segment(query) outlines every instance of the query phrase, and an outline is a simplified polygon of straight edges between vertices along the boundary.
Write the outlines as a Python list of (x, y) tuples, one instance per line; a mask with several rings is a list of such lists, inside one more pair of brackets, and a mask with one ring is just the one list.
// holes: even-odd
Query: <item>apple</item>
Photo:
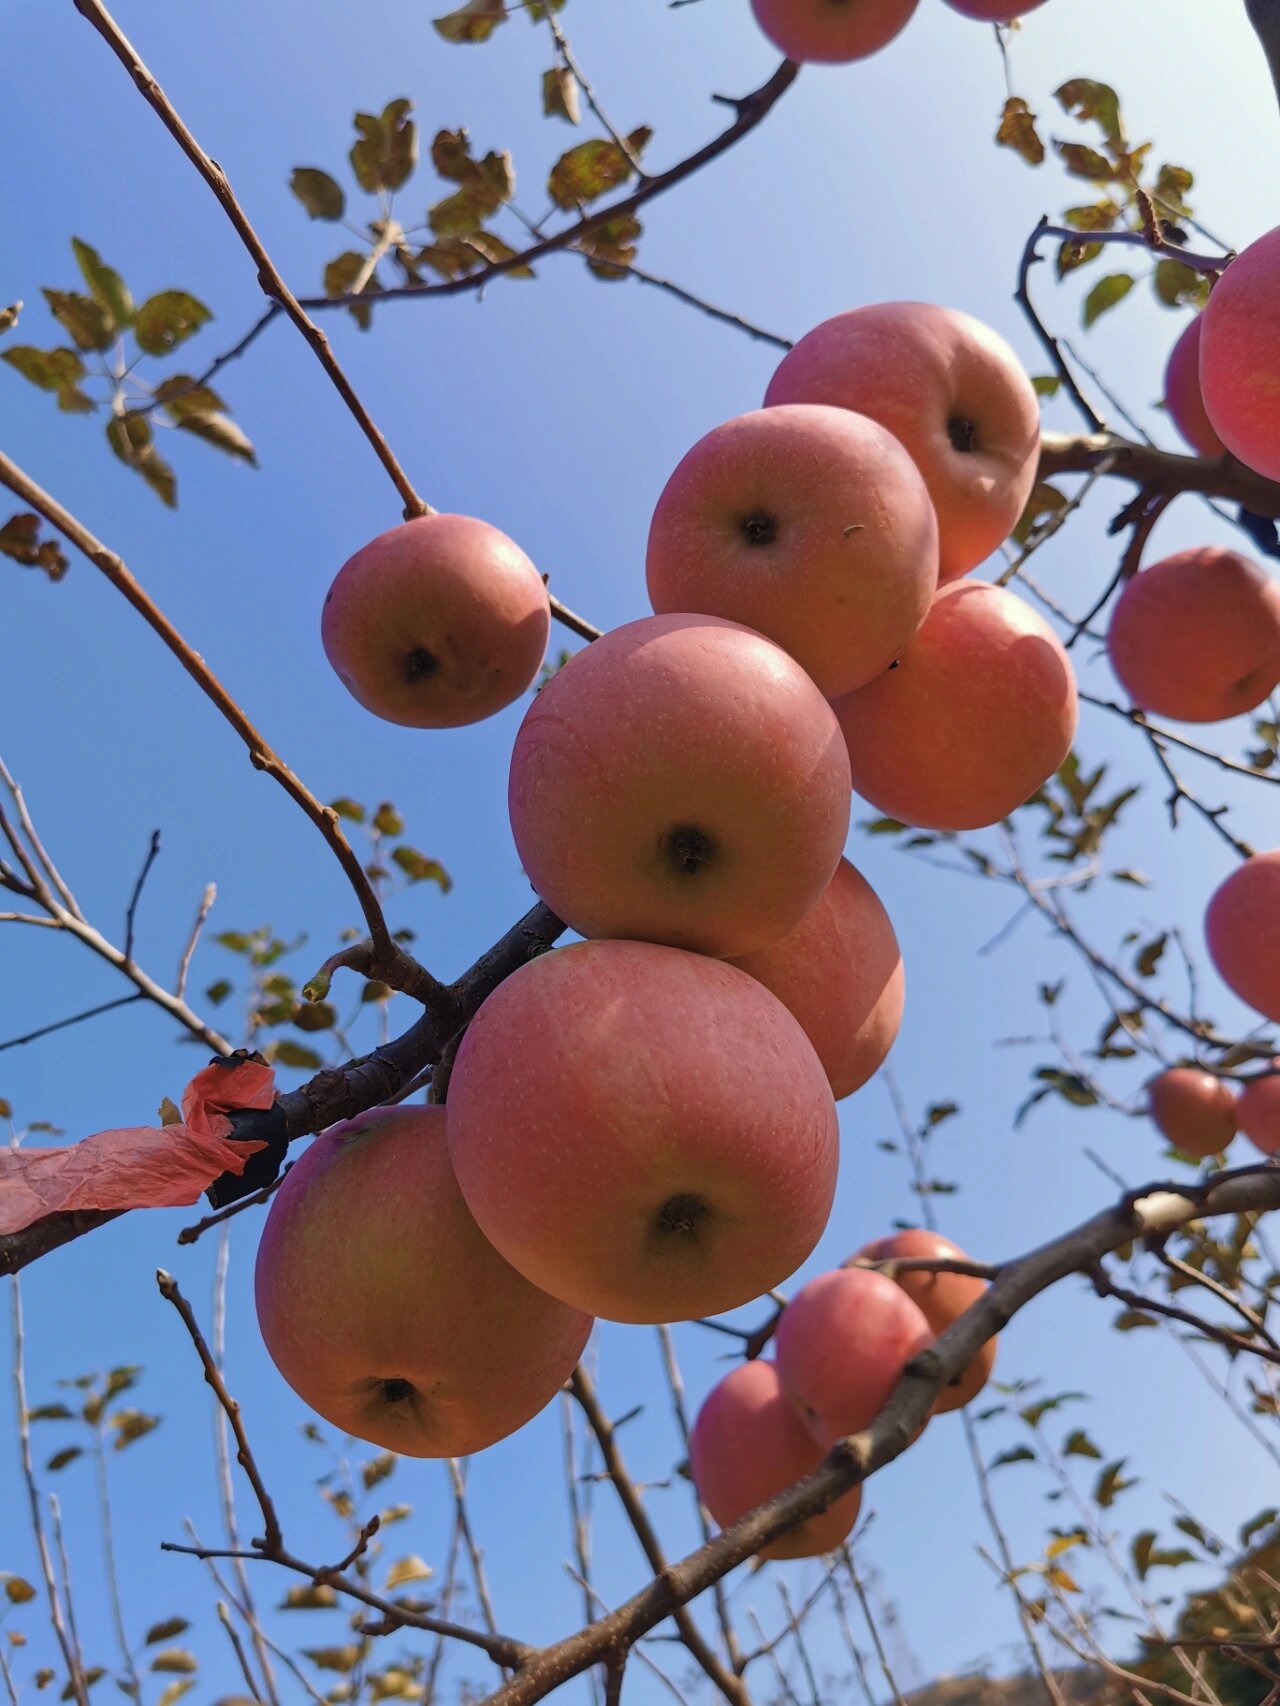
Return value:
[(628, 623), (579, 651), (538, 693), (517, 735), (510, 771), (509, 812), (517, 849), (536, 892), (582, 936), (639, 938), (727, 957), (763, 946), (791, 930), (822, 895), (841, 856), (850, 813), (848, 761), (834, 714), (808, 676), (779, 646), (749, 629), (708, 615), (670, 614)]
[(880, 675), (898, 655), (922, 622), (938, 583), (938, 532), (930, 496), (912, 460), (891, 433), (862, 415), (822, 405), (798, 404), (754, 411), (716, 427), (689, 451), (670, 478), (657, 504), (648, 538), (647, 577), (650, 600), (658, 613), (699, 610), (744, 624), (772, 638), (802, 666), (827, 698), (849, 691)]
[(837, 1101), (855, 1092), (878, 1070), (896, 1040), (903, 1012), (905, 984), (901, 953), (891, 921), (873, 888), (848, 860), (842, 859), (824, 895), (794, 930), (778, 942), (732, 961), (771, 991), (800, 1022), (820, 1058)]
[(1237, 1104), (1238, 1128), (1256, 1148), (1266, 1155), (1280, 1154), (1280, 1059), (1272, 1059), (1270, 1073), (1252, 1078), (1241, 1091)]
[(1053, 774), (1069, 754), (1077, 723), (1077, 692), (1070, 660), (1052, 630), (1023, 600), (988, 583), (965, 581), (942, 588), (922, 625), (897, 666), (867, 686), (834, 702), (848, 746), (854, 790), (885, 815), (921, 828), (956, 831), (989, 826), (1008, 816)]
[(949, 6), (966, 17), (986, 22), (1005, 23), (1022, 16), (1040, 6), (1044, 0), (945, 0)]
[(1223, 980), (1241, 1000), (1268, 1019), (1280, 1023), (1280, 849), (1253, 855), (1232, 872), (1212, 896), (1206, 913), (1205, 928), (1210, 957)]
[[(739, 1364), (712, 1389), (702, 1405), (689, 1438), (690, 1474), (702, 1502), (720, 1527), (728, 1527), (740, 1517), (779, 1494), (819, 1466), (824, 1456), (783, 1390), (774, 1364), (758, 1359)], [(863, 1491), (859, 1484), (835, 1502), (827, 1511), (809, 1518), (761, 1550), (758, 1556), (769, 1561), (821, 1556), (838, 1548), (855, 1528)]]
[(546, 587), (530, 560), (510, 538), (485, 522), (467, 516), (435, 514), (411, 520), (376, 537), (343, 565), (326, 596), (322, 617), (322, 641), (330, 663), (359, 704), (385, 720), (414, 728), (458, 727), (487, 718), (514, 701), (533, 683), (545, 655), (550, 619)]
[(458, 1051), (448, 1092), (449, 1142), (461, 1190), (480, 1227), (501, 1254), (533, 1284), (572, 1305), (621, 1322), (670, 1322), (730, 1311), (776, 1286), (807, 1258), (827, 1225), (836, 1179), (838, 1138), (835, 1106), (820, 1061), (796, 1020), (766, 989), (735, 966), (684, 951), (631, 941), (592, 941), (554, 950), (516, 970), (481, 1006)]
[(257, 1314), (265, 1345), (282, 1376), (307, 1404), (340, 1429), (386, 1449), (416, 1457), (462, 1456), (481, 1450), (519, 1429), (555, 1397), (580, 1356), (592, 1328), (591, 1318), (539, 1291), (504, 1261), (481, 1234), (460, 1193), (449, 1156), (444, 1108), (416, 1105), (376, 1108), (315, 1138), (274, 1194), (259, 1246), (255, 1278)]
[[(919, 1270), (895, 1274), (895, 1282), (920, 1310), (933, 1334), (938, 1337), (985, 1292), (986, 1282), (975, 1277)], [(846, 1266), (863, 1259), (878, 1261), (900, 1259), (968, 1260), (963, 1250), (942, 1235), (922, 1229), (908, 1229), (862, 1247)], [(964, 1371), (944, 1387), (934, 1406), (934, 1414), (950, 1412), (967, 1405), (983, 1389), (993, 1372), (998, 1341), (989, 1339)]]
[(751, 0), (757, 24), (777, 49), (796, 62), (845, 63), (863, 59), (879, 51), (901, 32), (915, 11), (919, 0)]
[(1203, 399), (1199, 372), (1202, 319), (1198, 313), (1186, 327), (1172, 349), (1166, 369), (1164, 383), (1164, 400), (1167, 411), (1184, 440), (1200, 456), (1214, 458), (1222, 456), (1226, 449), (1209, 419)]
[(780, 1381), (824, 1449), (839, 1439), (868, 1427), (886, 1404), (909, 1360), (932, 1343), (934, 1337), (921, 1310), (895, 1282), (872, 1270), (843, 1268), (823, 1274), (806, 1284), (784, 1308), (776, 1330), (775, 1351)]
[(1041, 411), (1031, 384), (1010, 346), (988, 326), (962, 312), (925, 303), (893, 302), (859, 307), (829, 319), (805, 335), (781, 362), (766, 391), (766, 406), (800, 403), (829, 404), (854, 410), (879, 422), (903, 444), (923, 476), (937, 512), (940, 538), (940, 579), (945, 582), (967, 574), (1000, 546), (1021, 516), (1037, 476)]
[(1192, 1068), (1181, 1067), (1167, 1070), (1156, 1076), (1148, 1086), (1148, 1105), (1150, 1116), (1160, 1132), (1176, 1148), (1185, 1154), (1202, 1159), (1220, 1154), (1231, 1142), (1237, 1131), (1238, 1120), (1236, 1095), (1228, 1083), (1208, 1072)]
[(1247, 466), (1271, 480), (1280, 479), (1280, 230), (1278, 226), (1245, 249), (1227, 268), (1214, 287), (1202, 315), (1200, 378), (1203, 400), (1210, 422), (1227, 449)]
[(1280, 682), (1280, 586), (1246, 557), (1222, 547), (1208, 546), (1178, 552), (1141, 570), (1131, 578), (1114, 606), (1106, 642), (1114, 674), (1136, 707), (1185, 722), (1216, 722), (1251, 710), (1264, 701)]

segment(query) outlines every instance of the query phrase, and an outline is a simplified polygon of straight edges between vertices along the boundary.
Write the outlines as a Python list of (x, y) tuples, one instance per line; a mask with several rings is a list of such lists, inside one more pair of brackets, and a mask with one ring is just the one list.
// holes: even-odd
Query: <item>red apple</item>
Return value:
[(808, 333), (782, 360), (767, 390), (765, 404), (820, 403), (845, 407), (873, 418), (899, 439), (918, 466), (935, 505), (940, 532), (940, 579), (945, 582), (965, 575), (999, 547), (1021, 516), (1036, 478), (1039, 455), (1040, 413), (1037, 397), (1014, 352), (996, 332), (965, 313), (924, 303), (898, 302), (859, 307), (827, 320)]
[(907, 24), (915, 10), (919, 0), (751, 0), (758, 25), (777, 49), (796, 62), (846, 63), (865, 58), (885, 47)]
[(1249, 711), (1264, 701), (1280, 681), (1280, 587), (1258, 566), (1234, 551), (1214, 546), (1180, 551), (1143, 569), (1129, 581), (1113, 609), (1107, 643), (1112, 670), (1136, 707), (1185, 722), (1215, 722)]
[(255, 1284), (258, 1319), (267, 1348), (280, 1373), (304, 1401), (335, 1426), (381, 1447), (418, 1457), (460, 1456), (481, 1450), (522, 1427), (557, 1395), (590, 1336), (591, 1319), (534, 1288), (490, 1247), (465, 1205), (450, 1162), (444, 1108), (415, 1105), (375, 1109), (318, 1136), (289, 1172), (273, 1198), (258, 1250)]
[(1205, 407), (1214, 430), (1233, 455), (1266, 478), (1280, 480), (1280, 230), (1279, 226), (1247, 247), (1227, 268), (1214, 287), (1203, 315), (1199, 378)]
[[(823, 1459), (823, 1448), (817, 1445), (784, 1392), (773, 1363), (757, 1359), (735, 1367), (708, 1393), (690, 1434), (690, 1471), (701, 1500), (719, 1526), (726, 1527), (816, 1469)], [(861, 1503), (861, 1485), (839, 1498), (826, 1512), (808, 1519), (759, 1552), (762, 1559), (781, 1560), (820, 1556), (838, 1548), (853, 1530)]]
[(868, 1427), (885, 1406), (909, 1359), (932, 1343), (933, 1335), (922, 1312), (898, 1285), (873, 1270), (844, 1268), (821, 1275), (804, 1286), (783, 1310), (775, 1338), (778, 1373), (785, 1390), (801, 1410), (816, 1439), (826, 1448), (838, 1439)]
[(345, 563), (326, 597), (322, 618), (322, 640), (331, 665), (359, 703), (387, 721), (416, 728), (455, 727), (477, 722), (511, 703), (532, 684), (544, 658), (549, 628), (549, 604), (545, 585), (530, 560), (509, 537), (481, 520), (457, 515), (431, 515), (407, 522), (378, 536)]
[(1164, 400), (1167, 411), (1184, 440), (1199, 456), (1217, 458), (1225, 454), (1225, 447), (1209, 419), (1202, 396), (1199, 370), (1202, 318), (1198, 314), (1186, 327), (1172, 349), (1165, 372)]
[(769, 992), (737, 968), (702, 956), (640, 942), (594, 941), (559, 949), (528, 963), (500, 985), (477, 1012), (458, 1052), (449, 1088), (449, 1140), (460, 1186), (481, 1228), (504, 1257), (530, 1281), (567, 1302), (624, 1323), (677, 1321), (734, 1309), (777, 1285), (807, 1258), (825, 1228), (835, 1185), (838, 1139), (835, 1106), (820, 1062), (797, 1022)]
[[(895, 1282), (918, 1307), (935, 1337), (940, 1335), (985, 1292), (986, 1282), (975, 1277), (923, 1271), (910, 1271), (895, 1275)], [(940, 1235), (923, 1229), (908, 1229), (865, 1246), (849, 1261), (902, 1259), (967, 1260), (964, 1250)], [(998, 1342), (992, 1338), (981, 1349), (964, 1371), (943, 1389), (933, 1408), (936, 1414), (951, 1412), (968, 1404), (983, 1389), (993, 1372)]]
[(842, 860), (825, 894), (794, 930), (778, 942), (732, 961), (775, 994), (799, 1021), (817, 1052), (837, 1101), (861, 1087), (880, 1067), (896, 1040), (904, 1008), (904, 972), (898, 943), (891, 921), (873, 888), (848, 860)]
[(1230, 1143), (1237, 1131), (1237, 1105), (1235, 1093), (1227, 1082), (1207, 1072), (1191, 1068), (1175, 1068), (1161, 1072), (1148, 1086), (1149, 1112), (1157, 1128), (1172, 1145), (1185, 1154), (1202, 1159), (1220, 1154)]
[(903, 447), (883, 427), (848, 410), (801, 404), (755, 411), (721, 425), (700, 440), (679, 464), (658, 501), (648, 539), (646, 581), (655, 612), (704, 611), (758, 629), (791, 654), (828, 698), (853, 689), (876, 677), (897, 657), (923, 620), (938, 583), (937, 521), (922, 478)]
[(1268, 1019), (1280, 1023), (1280, 848), (1249, 857), (1225, 880), (1212, 897), (1206, 913), (1206, 936), (1211, 959), (1223, 980), (1241, 1000)]
[(1069, 658), (1051, 629), (1025, 602), (1009, 592), (979, 581), (944, 587), (898, 666), (857, 692), (836, 701), (835, 709), (848, 744), (854, 790), (881, 812), (904, 823), (939, 830), (968, 830), (990, 825), (1008, 816), (1056, 771), (1070, 751), (1077, 720), (1076, 686)]
[(1280, 1154), (1280, 1059), (1272, 1059), (1270, 1074), (1253, 1077), (1241, 1091), (1237, 1104), (1238, 1128), (1258, 1150), (1267, 1155)]
[(510, 769), (509, 806), (516, 845), (532, 884), (549, 906), (583, 936), (637, 937), (727, 957), (761, 947), (793, 928), (821, 896), (839, 861), (850, 817), (848, 761), (833, 713), (804, 671), (774, 643), (743, 627), (711, 617), (676, 614), (636, 620), (582, 649), (538, 694), (518, 733)]
[(969, 18), (988, 22), (1005, 23), (1022, 16), (1040, 6), (1044, 0), (946, 0), (947, 4), (954, 10)]

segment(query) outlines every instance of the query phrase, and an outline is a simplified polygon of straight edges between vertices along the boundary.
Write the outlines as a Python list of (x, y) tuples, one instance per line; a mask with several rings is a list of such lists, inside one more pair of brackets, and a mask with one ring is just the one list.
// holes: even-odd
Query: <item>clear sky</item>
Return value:
[[(380, 724), (354, 706), (324, 662), (317, 627), (322, 592), (349, 552), (399, 518), (394, 493), (302, 341), (281, 321), (218, 384), (262, 456), (256, 473), (168, 434), (182, 505), (171, 515), (107, 451), (100, 418), (67, 417), (7, 368), (0, 370), (0, 443), (123, 556), (317, 794), (397, 802), (414, 843), (455, 876), (449, 897), (424, 884), (395, 903), (432, 970), (454, 976), (529, 903), (505, 816), (506, 762), (520, 711), (437, 738)], [(643, 546), (651, 504), (681, 453), (706, 429), (759, 403), (776, 354), (652, 290), (594, 279), (570, 256), (551, 256), (532, 282), (498, 281), (483, 297), (387, 305), (368, 335), (329, 315), (336, 351), (416, 483), (437, 507), (482, 515), (517, 537), (565, 601), (605, 627), (644, 613)], [(764, 326), (793, 337), (835, 310), (888, 297), (942, 301), (987, 318), (1038, 372), (1042, 362), (1011, 300), (1021, 242), (1037, 218), (1089, 193), (990, 145), (1006, 86), (991, 31), (924, 0), (901, 40), (866, 66), (808, 72), (757, 134), (644, 215), (641, 264)], [(356, 915), (335, 864), (304, 818), (260, 775), (151, 634), (85, 561), (60, 586), (0, 563), (0, 747), (88, 915), (115, 936), (151, 830), (163, 840), (139, 918), (138, 958), (169, 977), (204, 884), (219, 885), (213, 927), (309, 936), (291, 964), (304, 977)], [(546, 33), (517, 17), (484, 48), (445, 47), (410, 0), (199, 8), (122, 0), (121, 22), (232, 183), (295, 289), (312, 290), (343, 234), (308, 222), (286, 185), (298, 163), (345, 173), (351, 112), (409, 95), (425, 132), (467, 124), (478, 146), (514, 150), (520, 204), (537, 213), (546, 168), (574, 136), (540, 121), (537, 80), (552, 58)], [(1016, 1131), (1011, 1117), (1048, 1050), (992, 1046), (1046, 1028), (1035, 985), (1066, 976), (1060, 1027), (1086, 1047), (1100, 1022), (1097, 997), (1067, 948), (1025, 918), (996, 951), (979, 953), (1015, 909), (1000, 888), (913, 862), (855, 832), (850, 851), (887, 901), (903, 943), (910, 993), (894, 1067), (911, 1109), (953, 1099), (963, 1110), (936, 1138), (935, 1170), (964, 1189), (940, 1202), (944, 1227), (984, 1259), (1016, 1254), (1107, 1202), (1114, 1191), (1082, 1152), (1088, 1144), (1134, 1182), (1161, 1169), (1160, 1145), (1142, 1123), (1049, 1103)], [(95, 244), (141, 296), (171, 285), (195, 292), (215, 316), (189, 350), (192, 365), (237, 339), (260, 309), (253, 269), (214, 202), (70, 1), (8, 0), (4, 58), (23, 78), (0, 110), (0, 304), (24, 298), (23, 341), (59, 342), (39, 286), (75, 287), (71, 235)], [(169, 1266), (207, 1318), (215, 1241), (177, 1247), (178, 1211), (132, 1216), (43, 1261), (24, 1281), (33, 1401), (51, 1396), (56, 1379), (127, 1362), (147, 1367), (137, 1401), (164, 1424), (112, 1464), (129, 1628), (184, 1610), (207, 1668), (196, 1700), (237, 1686), (202, 1566), (157, 1551), (190, 1518), (207, 1534), (219, 1525), (207, 1397), (180, 1325), (154, 1292), (154, 1267)], [(1048, 0), (1012, 43), (1012, 77), (1051, 135), (1075, 134), (1051, 96), (1067, 76), (1094, 75), (1119, 88), (1130, 133), (1197, 172), (1196, 211), (1236, 247), (1272, 225), (1280, 187), (1274, 99), (1239, 0)], [(1092, 1395), (1078, 1413), (1111, 1455), (1138, 1461), (1124, 1526), (1168, 1526), (1167, 1492), (1226, 1529), (1275, 1494), (1276, 1467), (1162, 1334), (1109, 1335), (1110, 1311), (1074, 1284), (1029, 1309), (1005, 1337), (1002, 1374)], [(1013, 1614), (973, 1547), (987, 1542), (959, 1423), (944, 1421), (870, 1489), (865, 1562), (877, 1575), (903, 1680), (1015, 1662)], [(563, 17), (577, 53), (620, 125), (652, 124), (654, 166), (679, 159), (726, 122), (709, 92), (740, 94), (766, 78), (774, 59), (741, 0), (572, 0)], [(0, 1057), (0, 1090), (22, 1122), (47, 1119), (71, 1136), (150, 1120), (202, 1060), (157, 1012), (139, 1005)], [(555, 1409), (472, 1465), (471, 1502), (501, 1626), (530, 1641), (568, 1631), (577, 1618)], [(1080, 907), (1092, 938), (1112, 949), (1125, 931), (1182, 922), (1194, 944), (1206, 896), (1231, 854), (1194, 819), (1172, 842), (1147, 752), (1121, 726), (1087, 714), (1080, 751), (1143, 789), (1107, 857), (1153, 877), (1148, 891), (1104, 883)], [(246, 1215), (231, 1237), (229, 1370), (296, 1552), (340, 1553), (343, 1536), (312, 1486), (329, 1461), (297, 1432), (307, 1413), (274, 1373), (255, 1331), (250, 1281), (259, 1220)], [(645, 1406), (623, 1435), (628, 1458), (673, 1554), (695, 1540), (653, 1333), (605, 1327), (591, 1353), (611, 1413)], [(886, 1088), (875, 1082), (843, 1106), (840, 1198), (812, 1273), (913, 1212)], [(110, 970), (50, 931), (0, 932), (0, 1040), (123, 992)], [(1151, 406), (1177, 325), (1143, 289), (1089, 337), (1089, 359), (1165, 443), (1170, 428)], [(114, 1661), (85, 1462), (48, 1478), (65, 1504), (81, 1634), (91, 1659)], [(1045, 584), (1080, 609), (1110, 571), (1112, 488), (1040, 558)], [(442, 1562), (450, 1511), (440, 1466), (403, 1463), (386, 1492), (416, 1508), (388, 1549)], [(598, 1590), (614, 1604), (648, 1575), (633, 1542), (596, 1486)], [(0, 1568), (34, 1576), (11, 1426), (0, 1429)], [(1011, 1468), (996, 1482), (1017, 1554), (1033, 1556), (1056, 1513), (1030, 1471)], [(1274, 843), (1273, 802), (1188, 765), (1207, 795), (1236, 801), (1241, 834)], [(693, 1400), (714, 1380), (723, 1341), (689, 1326), (675, 1334)], [(1159, 547), (1239, 538), (1189, 499), (1160, 526)], [(279, 1637), (320, 1647), (343, 1639), (339, 1615), (277, 1618)], [(1047, 318), (1077, 333), (1079, 289), (1055, 290), (1046, 267), (1035, 282)], [(734, 1598), (777, 1627), (776, 1585), (743, 1575)], [(235, 964), (207, 939), (192, 971), (193, 999)], [(401, 200), (417, 213), (444, 192), (424, 165)], [(847, 1669), (829, 1620), (817, 1642), (825, 1666)], [(1225, 1024), (1244, 1018), (1212, 981), (1211, 1006)], [(636, 1670), (627, 1699), (659, 1698), (658, 1684)], [(262, 1567), (258, 1598), (272, 1606), (285, 1588)], [(1079, 656), (1086, 680), (1106, 690), (1106, 664)], [(1076, 425), (1055, 401), (1049, 424)], [(817, 1566), (793, 1568), (798, 1593)]]

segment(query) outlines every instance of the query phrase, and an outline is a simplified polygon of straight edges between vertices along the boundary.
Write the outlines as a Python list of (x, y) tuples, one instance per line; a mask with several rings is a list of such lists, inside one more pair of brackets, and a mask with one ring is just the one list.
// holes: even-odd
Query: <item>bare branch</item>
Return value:
[(147, 998), (143, 993), (138, 992), (131, 995), (117, 998), (66, 1018), (44, 1026), (26, 1034), (0, 1043), (0, 1052), (12, 1048), (25, 1045), (109, 1011), (137, 1003)]
[(158, 829), (152, 832), (147, 853), (137, 879), (126, 911), (124, 957), (126, 964), (132, 964), (136, 910), (147, 878), (160, 850), (160, 833)]

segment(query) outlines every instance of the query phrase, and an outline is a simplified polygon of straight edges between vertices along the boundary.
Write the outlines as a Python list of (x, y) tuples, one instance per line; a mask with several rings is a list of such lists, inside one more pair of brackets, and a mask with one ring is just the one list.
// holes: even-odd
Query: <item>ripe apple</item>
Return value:
[(919, 0), (751, 0), (758, 25), (775, 47), (795, 62), (846, 63), (866, 58), (884, 47), (901, 32), (915, 11)]
[(1233, 455), (1267, 479), (1280, 479), (1280, 230), (1278, 226), (1245, 249), (1227, 268), (1214, 287), (1202, 316), (1200, 379), (1205, 408), (1216, 433)]
[(1264, 701), (1280, 681), (1280, 586), (1255, 564), (1234, 551), (1210, 545), (1178, 552), (1139, 571), (1126, 585), (1112, 612), (1107, 644), (1112, 670), (1136, 707), (1182, 721), (1215, 722), (1249, 711)]
[(796, 1020), (768, 991), (737, 968), (709, 958), (642, 942), (594, 940), (547, 953), (515, 972), (482, 1004), (458, 1051), (448, 1094), (449, 1142), (461, 1189), (483, 1232), (525, 1278), (568, 1303), (622, 1322), (675, 1322), (734, 1309), (777, 1285), (808, 1256), (825, 1228), (835, 1187), (838, 1137), (834, 1103), (820, 1062)]
[(1212, 896), (1205, 916), (1206, 937), (1211, 959), (1223, 980), (1241, 1000), (1268, 1019), (1280, 1023), (1280, 848), (1252, 856), (1235, 869)]
[(954, 10), (969, 18), (988, 22), (1005, 23), (1022, 16), (1040, 6), (1044, 0), (946, 0), (947, 4)]
[(640, 938), (727, 957), (761, 947), (793, 928), (821, 896), (841, 856), (850, 812), (848, 761), (834, 714), (810, 679), (782, 649), (747, 628), (709, 616), (674, 614), (638, 620), (612, 631), (580, 652), (538, 693), (517, 735), (510, 772), (509, 809), (516, 845), (531, 883), (548, 905), (583, 936)]
[(1036, 395), (1014, 352), (996, 332), (965, 313), (925, 303), (897, 302), (863, 306), (833, 317), (809, 332), (783, 359), (768, 387), (765, 404), (822, 403), (855, 410), (877, 421), (900, 440), (919, 468), (935, 505), (940, 533), (940, 579), (944, 582), (966, 575), (998, 547), (1020, 518), (1037, 476), (1041, 412)]
[(873, 888), (848, 860), (842, 859), (824, 895), (793, 931), (774, 944), (732, 961), (770, 990), (798, 1020), (818, 1053), (837, 1101), (861, 1087), (880, 1067), (896, 1040), (903, 1012), (905, 980), (900, 950), (891, 921)]
[[(920, 1310), (935, 1337), (940, 1335), (986, 1291), (986, 1282), (973, 1276), (912, 1271), (895, 1275), (895, 1282)], [(850, 1261), (855, 1263), (860, 1257), (879, 1262), (895, 1258), (967, 1260), (964, 1250), (940, 1235), (923, 1229), (909, 1229), (864, 1246)], [(934, 1414), (948, 1413), (967, 1405), (982, 1390), (993, 1372), (998, 1341), (991, 1339), (981, 1349), (964, 1371), (943, 1389), (934, 1406)]]
[(1070, 751), (1077, 720), (1076, 686), (1070, 660), (1050, 627), (1021, 598), (987, 583), (967, 581), (944, 587), (897, 666), (865, 687), (834, 702), (848, 746), (854, 790), (880, 811), (907, 824), (938, 830), (967, 830), (995, 824), (1021, 805), (1060, 766)]
[(511, 703), (532, 684), (544, 659), (549, 629), (549, 603), (545, 585), (530, 560), (510, 538), (485, 522), (466, 516), (437, 514), (411, 520), (376, 537), (343, 565), (326, 596), (322, 617), (322, 641), (330, 663), (359, 704), (387, 721), (415, 728), (457, 727), (483, 720)]
[(655, 612), (703, 611), (758, 629), (791, 654), (828, 698), (852, 690), (883, 672), (902, 650), (922, 621), (938, 584), (938, 526), (927, 488), (910, 457), (890, 432), (862, 415), (826, 406), (798, 404), (750, 412), (712, 430), (689, 451), (670, 478), (657, 504), (648, 539), (646, 581)]
[(1160, 1073), (1148, 1086), (1149, 1112), (1157, 1128), (1175, 1148), (1187, 1155), (1202, 1159), (1220, 1154), (1236, 1135), (1238, 1120), (1236, 1095), (1228, 1083), (1208, 1072), (1191, 1068), (1173, 1068)]
[(921, 1310), (895, 1282), (872, 1270), (843, 1268), (822, 1275), (806, 1284), (784, 1308), (776, 1330), (775, 1351), (780, 1380), (820, 1444), (827, 1448), (838, 1439), (868, 1427), (884, 1407), (910, 1358), (931, 1344), (934, 1337)]
[(463, 1201), (449, 1158), (444, 1108), (417, 1105), (377, 1108), (318, 1136), (289, 1172), (273, 1198), (258, 1250), (255, 1285), (258, 1319), (267, 1349), (283, 1377), (304, 1401), (335, 1426), (381, 1447), (418, 1457), (460, 1456), (478, 1451), (518, 1430), (552, 1400), (571, 1372), (589, 1337), (592, 1319), (536, 1289), (504, 1261), (485, 1239)]
[(1239, 1129), (1258, 1150), (1267, 1155), (1280, 1154), (1280, 1059), (1272, 1059), (1270, 1074), (1256, 1076), (1247, 1083), (1239, 1095), (1237, 1110)]
[[(710, 1391), (700, 1410), (690, 1435), (689, 1468), (701, 1501), (718, 1524), (725, 1528), (817, 1468), (824, 1456), (783, 1390), (773, 1363), (755, 1359), (738, 1365)], [(854, 1529), (863, 1491), (859, 1484), (824, 1512), (809, 1518), (761, 1550), (758, 1556), (769, 1561), (821, 1556), (838, 1548)]]
[(1167, 411), (1184, 440), (1200, 456), (1214, 458), (1224, 455), (1226, 448), (1209, 419), (1202, 395), (1199, 369), (1202, 319), (1198, 313), (1186, 327), (1172, 349), (1165, 372), (1164, 400)]

